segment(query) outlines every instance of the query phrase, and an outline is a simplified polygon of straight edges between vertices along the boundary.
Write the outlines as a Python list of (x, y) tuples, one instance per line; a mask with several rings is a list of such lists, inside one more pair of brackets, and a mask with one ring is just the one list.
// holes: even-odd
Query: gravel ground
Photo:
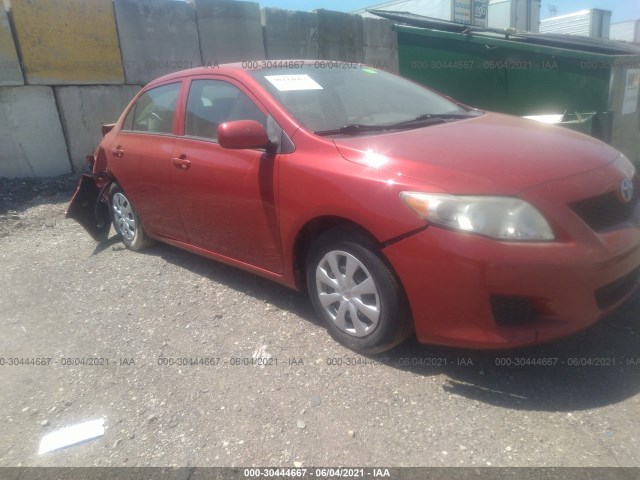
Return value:
[[(307, 298), (268, 281), (161, 244), (143, 253), (128, 252), (114, 237), (99, 246), (75, 222), (64, 219), (64, 210), (76, 182), (72, 176), (43, 180), (0, 180), (0, 337), (0, 377), (0, 466), (342, 466), (640, 466), (640, 295), (633, 298), (622, 309), (584, 333), (544, 346), (503, 353), (486, 353), (416, 345), (412, 340), (381, 357), (368, 358), (356, 355), (333, 342), (316, 319)], [(60, 427), (105, 417), (106, 434), (96, 440), (38, 456), (40, 437)], [(495, 363), (542, 357), (558, 359), (555, 366), (499, 366)], [(14, 359), (51, 358), (49, 365), (8, 365)], [(206, 358), (209, 365), (177, 365), (181, 358)], [(99, 358), (103, 365), (74, 365), (82, 359)], [(266, 366), (248, 365), (254, 357), (269, 359)], [(571, 366), (579, 358), (593, 365)]]

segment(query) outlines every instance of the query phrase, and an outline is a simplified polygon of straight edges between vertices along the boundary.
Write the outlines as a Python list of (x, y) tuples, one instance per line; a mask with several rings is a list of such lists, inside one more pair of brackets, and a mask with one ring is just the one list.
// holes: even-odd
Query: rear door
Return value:
[(217, 142), (217, 125), (234, 120), (254, 120), (266, 126), (267, 112), (243, 85), (226, 78), (191, 79), (185, 109), (184, 136), (177, 139), (174, 152), (173, 182), (178, 192), (181, 216), (189, 241), (194, 246), (276, 273), (282, 273), (282, 259), (276, 201), (277, 160), (258, 149), (231, 150), (222, 148)]
[(109, 165), (119, 183), (128, 196), (139, 215), (146, 230), (157, 235), (183, 241), (187, 238), (180, 220), (179, 207), (176, 200), (176, 192), (171, 182), (173, 170), (171, 159), (175, 147), (178, 118), (177, 110), (183, 82), (178, 81), (159, 86), (148, 90), (139, 97), (128, 113), (122, 128), (115, 137), (111, 150), (105, 153), (111, 156)]

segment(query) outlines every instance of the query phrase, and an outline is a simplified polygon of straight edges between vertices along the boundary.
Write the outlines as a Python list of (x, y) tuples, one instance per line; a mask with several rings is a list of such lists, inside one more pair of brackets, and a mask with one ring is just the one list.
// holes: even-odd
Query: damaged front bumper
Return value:
[(96, 242), (104, 242), (108, 237), (111, 223), (110, 218), (108, 192), (113, 179), (108, 173), (104, 172), (98, 173), (86, 173), (81, 176), (75, 193), (66, 211), (65, 217), (76, 220), (91, 236)]

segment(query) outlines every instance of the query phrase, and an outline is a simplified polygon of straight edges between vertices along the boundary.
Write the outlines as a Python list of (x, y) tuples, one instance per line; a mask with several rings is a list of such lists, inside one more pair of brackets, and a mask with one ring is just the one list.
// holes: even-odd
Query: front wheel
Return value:
[(373, 354), (385, 351), (405, 340), (412, 332), (411, 319), (402, 287), (374, 244), (362, 235), (340, 230), (326, 233), (319, 237), (311, 249), (307, 266), (307, 283), (310, 296), (316, 310), (325, 323), (332, 337), (352, 350), (366, 354)]
[(117, 234), (128, 249), (136, 251), (143, 249), (153, 243), (147, 236), (142, 224), (133, 206), (128, 198), (118, 185), (113, 184), (110, 191), (110, 206), (112, 222)]

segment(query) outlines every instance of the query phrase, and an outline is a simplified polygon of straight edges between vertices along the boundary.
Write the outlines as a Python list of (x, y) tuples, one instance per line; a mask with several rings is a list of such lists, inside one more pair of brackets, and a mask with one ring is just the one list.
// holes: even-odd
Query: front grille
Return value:
[(640, 278), (640, 268), (636, 268), (635, 270), (623, 277), (607, 285), (596, 290), (595, 295), (596, 302), (599, 308), (604, 310), (614, 305), (623, 299), (632, 292), (637, 285)]
[(493, 316), (496, 323), (502, 326), (517, 326), (530, 323), (538, 319), (538, 315), (530, 300), (524, 297), (500, 295), (491, 295), (490, 300)]
[(575, 213), (593, 230), (597, 232), (607, 231), (624, 224), (631, 220), (638, 203), (637, 187), (631, 202), (623, 202), (618, 196), (616, 192), (611, 192), (572, 203), (570, 206)]

